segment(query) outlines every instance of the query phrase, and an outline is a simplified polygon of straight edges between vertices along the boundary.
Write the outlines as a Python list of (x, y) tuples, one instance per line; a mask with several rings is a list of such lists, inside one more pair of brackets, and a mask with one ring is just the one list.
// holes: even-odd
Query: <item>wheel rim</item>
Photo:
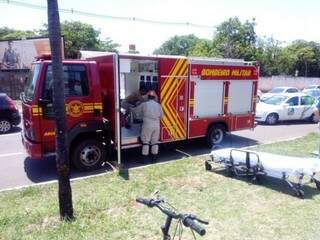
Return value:
[(217, 144), (221, 142), (223, 138), (223, 130), (219, 129), (214, 129), (214, 131), (212, 133), (211, 138), (212, 144)]
[(1, 133), (5, 133), (9, 131), (11, 129), (11, 125), (9, 121), (5, 120), (1, 120), (0, 123), (0, 131)]
[(93, 145), (91, 146), (87, 146), (81, 151), (80, 156), (80, 160), (84, 166), (90, 167), (94, 165), (100, 161), (101, 157), (101, 151), (99, 147)]
[(277, 119), (276, 115), (272, 114), (268, 116), (267, 121), (269, 124), (275, 124), (277, 120)]

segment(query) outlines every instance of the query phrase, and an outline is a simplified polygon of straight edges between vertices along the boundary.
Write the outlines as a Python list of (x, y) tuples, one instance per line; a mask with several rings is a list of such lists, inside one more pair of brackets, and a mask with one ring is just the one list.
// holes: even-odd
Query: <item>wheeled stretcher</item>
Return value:
[[(315, 183), (317, 189), (320, 190), (320, 181), (316, 179), (316, 175), (320, 170), (320, 159), (316, 158), (304, 158), (284, 156), (273, 154), (228, 148), (226, 149), (216, 150), (211, 152), (211, 159), (206, 161), (205, 166), (206, 170), (217, 170), (222, 168), (226, 170), (230, 175), (243, 176), (250, 178), (254, 182), (259, 182), (262, 176), (267, 176), (279, 179), (285, 181), (298, 197), (303, 197), (304, 193), (302, 189), (303, 183), (307, 179), (309, 183)], [(218, 167), (214, 168), (214, 164), (218, 164)]]

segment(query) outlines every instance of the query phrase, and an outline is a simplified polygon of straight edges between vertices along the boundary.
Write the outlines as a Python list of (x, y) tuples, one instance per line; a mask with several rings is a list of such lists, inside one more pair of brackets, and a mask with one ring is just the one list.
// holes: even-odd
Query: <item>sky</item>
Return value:
[[(237, 17), (242, 21), (256, 19), (256, 32), (258, 36), (272, 37), (286, 44), (298, 39), (320, 42), (320, 32), (318, 28), (320, 21), (320, 0), (314, 0), (92, 0), (88, 1), (80, 0), (58, 0), (59, 7), (65, 9), (71, 9), (98, 14), (119, 17), (140, 18), (168, 22), (190, 23), (204, 25), (209, 27), (194, 27), (186, 25), (174, 25), (142, 23), (132, 20), (127, 21), (114, 19), (83, 16), (60, 12), (60, 21), (66, 20), (81, 21), (93, 25), (95, 29), (101, 31), (100, 39), (110, 38), (122, 46), (118, 49), (122, 52), (128, 51), (129, 44), (135, 44), (138, 51), (143, 54), (150, 54), (164, 42), (174, 35), (194, 34), (198, 37), (212, 39), (216, 26), (232, 17)], [(41, 28), (43, 24), (47, 22), (46, 10), (27, 8), (8, 3), (15, 1), (0, 0), (0, 27), (7, 27), (19, 30), (31, 30)], [(15, 0), (22, 2), (46, 6), (46, 0)]]

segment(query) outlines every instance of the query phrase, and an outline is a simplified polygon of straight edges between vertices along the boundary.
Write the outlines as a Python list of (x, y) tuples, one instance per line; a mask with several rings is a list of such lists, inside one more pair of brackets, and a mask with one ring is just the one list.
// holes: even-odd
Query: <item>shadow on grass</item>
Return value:
[[(24, 159), (24, 169), (28, 178), (33, 182), (36, 183), (46, 182), (48, 181), (57, 180), (56, 161), (54, 156), (50, 157), (47, 157), (40, 160), (33, 160), (28, 157)], [(107, 172), (110, 172), (114, 170), (110, 165), (106, 164), (100, 169), (93, 171), (85, 172), (81, 172), (71, 167), (71, 179), (75, 179), (77, 178), (95, 175)]]
[[(263, 176), (260, 178), (258, 183), (254, 183), (252, 182), (250, 177), (231, 176), (228, 173), (225, 169), (220, 168), (218, 169), (209, 170), (214, 174), (214, 173), (227, 177), (242, 181), (248, 183), (248, 185), (257, 185), (261, 187), (272, 189), (274, 191), (294, 197), (298, 198), (295, 194), (295, 193), (284, 180), (267, 176)], [(304, 191), (304, 195), (303, 199), (313, 199), (314, 197), (315, 196), (320, 194), (320, 192), (316, 187), (312, 187), (309, 185), (302, 185), (302, 190)]]
[[(212, 149), (208, 148), (207, 144), (203, 138), (188, 140), (168, 143), (158, 145), (160, 146), (159, 155), (157, 161), (159, 163), (174, 161), (188, 157), (193, 157), (197, 156), (211, 153)], [(141, 148), (136, 148), (132, 149), (122, 150), (122, 162), (125, 167), (131, 169), (129, 168), (139, 167), (145, 165), (151, 164), (151, 162), (146, 163), (142, 163)], [(223, 143), (219, 145), (219, 149), (226, 148), (237, 148), (253, 146), (259, 143), (255, 140), (235, 135), (227, 134)]]
[[(159, 163), (168, 162), (190, 157), (211, 153), (211, 149), (207, 147), (204, 139), (195, 139), (191, 140), (181, 141), (163, 144), (160, 144), (160, 152), (157, 161)], [(27, 157), (24, 161), (24, 169), (28, 178), (35, 183), (39, 183), (58, 179), (57, 178), (55, 156), (41, 159), (42, 160), (33, 160)], [(141, 148), (133, 148), (133, 149), (122, 150), (122, 168), (119, 174), (124, 180), (130, 180), (129, 173), (129, 169), (132, 168), (144, 166), (151, 164), (151, 162), (146, 163), (142, 163)], [(236, 148), (256, 145), (258, 142), (252, 139), (246, 138), (231, 134), (227, 134), (223, 143), (218, 147), (223, 148), (227, 148), (231, 147)], [(113, 166), (106, 164), (99, 170), (87, 172), (80, 172), (72, 168), (71, 169), (71, 178), (85, 177), (99, 174), (115, 170), (116, 155), (117, 157), (116, 151), (113, 151), (111, 159), (111, 163)]]
[(128, 180), (130, 180), (129, 171), (129, 169), (125, 166), (122, 164), (119, 166), (119, 176), (123, 178), (123, 179), (127, 181)]

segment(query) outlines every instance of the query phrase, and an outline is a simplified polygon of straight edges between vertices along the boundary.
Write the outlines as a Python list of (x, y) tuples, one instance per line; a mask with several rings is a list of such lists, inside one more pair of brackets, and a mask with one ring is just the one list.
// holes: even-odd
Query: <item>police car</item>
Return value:
[(308, 120), (316, 123), (316, 119), (314, 118), (313, 109), (315, 105), (315, 100), (310, 96), (303, 93), (286, 93), (272, 96), (264, 101), (257, 104), (255, 121), (262, 123), (261, 122), (271, 125), (275, 125), (278, 121), (289, 120)]

